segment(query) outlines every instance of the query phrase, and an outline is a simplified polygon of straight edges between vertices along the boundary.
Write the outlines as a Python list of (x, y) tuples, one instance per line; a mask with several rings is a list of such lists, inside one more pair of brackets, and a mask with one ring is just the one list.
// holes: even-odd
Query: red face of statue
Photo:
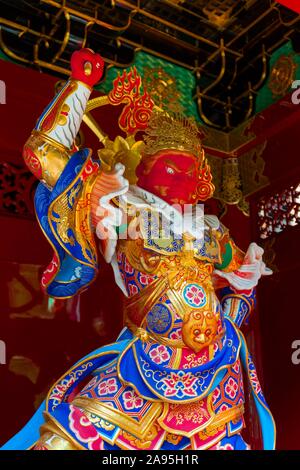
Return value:
[(152, 156), (144, 158), (137, 168), (136, 172), (138, 179), (138, 186), (156, 195), (170, 204), (195, 204), (197, 201), (195, 194), (199, 183), (199, 175), (198, 168), (199, 164), (195, 156), (186, 152), (175, 150), (164, 150)]

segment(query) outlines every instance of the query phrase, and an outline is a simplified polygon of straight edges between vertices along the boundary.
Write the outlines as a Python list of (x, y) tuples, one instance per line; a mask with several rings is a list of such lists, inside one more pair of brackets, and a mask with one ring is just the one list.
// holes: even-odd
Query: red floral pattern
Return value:
[(230, 398), (234, 399), (236, 396), (238, 392), (239, 386), (238, 387), (238, 382), (232, 378), (230, 378), (226, 384), (225, 387), (225, 391), (227, 395), (229, 395)]
[(179, 396), (177, 397), (188, 396), (192, 397), (197, 395), (195, 388), (197, 381), (197, 377), (195, 377), (189, 372), (180, 371), (176, 373), (171, 372), (169, 376), (162, 381), (166, 387), (166, 397)]
[(70, 405), (69, 424), (70, 428), (73, 432), (80, 443), (81, 442), (87, 444), (90, 450), (103, 450), (103, 441), (102, 439), (93, 425), (80, 409)]
[(190, 284), (185, 287), (183, 294), (183, 296), (188, 305), (192, 306), (193, 307), (201, 307), (205, 305), (206, 301), (206, 296), (204, 291), (202, 287), (195, 284)]
[(124, 406), (126, 410), (130, 410), (143, 407), (144, 401), (144, 400), (136, 394), (134, 390), (131, 390), (124, 392), (122, 396), (124, 402)]
[(160, 364), (170, 359), (170, 355), (167, 349), (164, 345), (159, 345), (159, 346), (151, 350), (149, 354), (152, 361), (156, 363), (156, 364)]
[(99, 396), (104, 396), (108, 394), (112, 394), (117, 392), (118, 391), (118, 387), (117, 382), (115, 378), (110, 378), (107, 380), (105, 380), (101, 382), (100, 383), (98, 386), (98, 392)]

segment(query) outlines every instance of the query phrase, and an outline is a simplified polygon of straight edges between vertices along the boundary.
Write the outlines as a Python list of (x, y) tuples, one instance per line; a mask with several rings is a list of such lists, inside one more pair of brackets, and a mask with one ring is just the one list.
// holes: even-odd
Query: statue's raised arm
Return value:
[(99, 81), (103, 73), (104, 63), (102, 59), (99, 55), (88, 49), (83, 49), (75, 52), (72, 56), (71, 65), (72, 72), (71, 76), (65, 85), (45, 109), (38, 120), (34, 129), (31, 135), (24, 146), (23, 155), (25, 162), (33, 174), (50, 188), (54, 186), (72, 155), (76, 151), (75, 140), (81, 124), (86, 105), (92, 91), (92, 86)]
[(89, 149), (78, 150), (75, 145), (75, 139), (80, 127), (87, 103), (94, 84), (98, 82), (103, 73), (104, 63), (99, 55), (88, 49), (84, 49), (74, 52), (71, 61), (71, 77), (62, 89), (43, 112), (24, 147), (23, 156), (28, 167), (41, 182), (36, 190), (35, 199), (35, 210), (42, 230), (54, 250), (53, 258), (43, 275), (41, 283), (46, 293), (54, 297), (65, 298), (78, 293), (93, 281), (98, 270), (97, 252), (94, 240), (91, 218), (91, 193), (99, 171), (99, 164), (93, 160)]

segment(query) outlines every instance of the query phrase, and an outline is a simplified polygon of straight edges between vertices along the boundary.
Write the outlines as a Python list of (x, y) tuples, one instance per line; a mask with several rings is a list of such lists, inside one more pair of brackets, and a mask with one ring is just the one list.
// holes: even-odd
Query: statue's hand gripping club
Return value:
[(95, 53), (90, 49), (81, 49), (73, 53), (71, 59), (71, 68), (72, 72), (71, 77), (72, 79), (80, 81), (91, 87), (93, 87), (101, 78), (103, 74), (104, 66), (104, 62), (100, 55)]

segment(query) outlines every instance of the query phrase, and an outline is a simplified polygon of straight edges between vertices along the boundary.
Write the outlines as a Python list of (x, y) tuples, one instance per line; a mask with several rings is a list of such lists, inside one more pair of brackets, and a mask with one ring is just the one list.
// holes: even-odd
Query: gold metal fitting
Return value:
[(149, 335), (147, 331), (143, 328), (140, 328), (140, 327), (136, 329), (135, 334), (141, 341), (147, 341), (149, 339)]
[(91, 62), (88, 61), (84, 63), (84, 73), (86, 76), (90, 76), (92, 72), (92, 66)]

